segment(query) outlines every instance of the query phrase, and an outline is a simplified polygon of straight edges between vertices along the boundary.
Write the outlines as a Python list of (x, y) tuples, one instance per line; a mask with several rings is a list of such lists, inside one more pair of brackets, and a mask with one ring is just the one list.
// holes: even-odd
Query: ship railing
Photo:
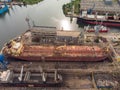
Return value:
[(24, 81), (26, 81), (30, 80), (30, 77), (31, 73), (32, 72), (28, 71), (25, 73)]
[(54, 29), (56, 29), (56, 27), (48, 26), (38, 26), (36, 25), (32, 28), (39, 28), (37, 29), (43, 28), (41, 29), (45, 28), (46, 30), (46, 28), (51, 29), (49, 28)]

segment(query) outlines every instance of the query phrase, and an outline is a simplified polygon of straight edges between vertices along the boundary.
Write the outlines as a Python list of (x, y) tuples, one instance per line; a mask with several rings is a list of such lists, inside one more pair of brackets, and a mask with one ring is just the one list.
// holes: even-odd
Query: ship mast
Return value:
[(100, 25), (96, 25), (95, 27), (94, 25), (95, 33), (95, 38), (96, 36), (95, 41), (97, 44), (99, 41), (99, 35)]
[(19, 81), (22, 81), (23, 71), (24, 66), (22, 66), (20, 76), (18, 77)]
[(46, 80), (47, 74), (44, 72), (42, 67), (40, 65), (39, 68), (42, 78), (42, 81), (45, 82), (46, 82)]
[(27, 17), (26, 16), (26, 21), (28, 25), (29, 30), (31, 27), (30, 23), (30, 19)]
[(70, 8), (71, 10), (70, 22), (72, 23), (73, 19), (74, 9), (73, 0), (70, 0), (71, 2)]

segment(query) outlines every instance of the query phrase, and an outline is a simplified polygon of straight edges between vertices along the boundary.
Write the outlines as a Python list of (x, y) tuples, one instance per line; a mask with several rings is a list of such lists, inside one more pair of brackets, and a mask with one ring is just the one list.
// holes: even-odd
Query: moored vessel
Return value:
[(87, 11), (82, 11), (81, 15), (80, 16), (79, 18), (78, 16), (78, 23), (82, 23), (80, 22), (84, 23), (96, 25), (97, 24), (101, 24), (105, 26), (109, 26), (118, 27), (120, 26), (120, 18), (118, 13), (116, 14), (110, 15), (112, 14), (109, 15), (108, 13), (102, 14), (101, 15), (96, 12), (92, 13), (93, 14), (88, 14)]
[(4, 7), (1, 6), (0, 9), (0, 15), (1, 15), (8, 11), (9, 8), (8, 7), (6, 3), (4, 3)]
[(107, 57), (106, 51), (101, 47), (92, 43), (92, 45), (83, 44), (84, 40), (83, 41), (83, 36), (80, 31), (72, 31), (54, 30), (48, 30), (37, 28), (32, 28), (20, 36), (12, 40), (6, 44), (5, 45), (2, 50), (2, 52), (6, 57), (10, 58), (14, 58), (23, 60), (34, 61), (44, 61), (42, 60), (49, 61), (98, 61), (105, 60)]

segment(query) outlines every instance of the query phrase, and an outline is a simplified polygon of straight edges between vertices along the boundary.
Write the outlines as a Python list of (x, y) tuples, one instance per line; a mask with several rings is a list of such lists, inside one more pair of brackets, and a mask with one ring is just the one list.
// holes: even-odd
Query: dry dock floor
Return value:
[[(114, 79), (118, 80), (118, 86), (116, 88), (108, 89), (103, 89), (106, 90), (119, 90), (120, 86), (120, 68), (119, 66), (120, 64), (116, 62), (35, 62), (19, 61), (11, 61), (9, 65), (8, 66), (9, 69), (17, 71), (20, 71), (22, 65), (24, 65), (24, 71), (28, 70), (35, 71), (39, 71), (39, 66), (43, 67), (43, 68), (46, 72), (53, 71), (55, 69), (57, 69), (59, 73), (63, 76), (63, 84), (59, 87), (24, 87), (20, 88), (12, 87), (1, 87), (0, 90), (104, 90), (102, 89), (97, 89), (93, 80), (92, 79), (92, 71), (95, 75), (95, 73), (108, 73), (104, 76), (107, 77), (109, 77), (110, 80), (114, 80)], [(114, 75), (114, 78), (110, 77), (110, 75)], [(102, 78), (102, 76), (101, 75), (97, 76)], [(118, 72), (117, 74), (115, 73)]]

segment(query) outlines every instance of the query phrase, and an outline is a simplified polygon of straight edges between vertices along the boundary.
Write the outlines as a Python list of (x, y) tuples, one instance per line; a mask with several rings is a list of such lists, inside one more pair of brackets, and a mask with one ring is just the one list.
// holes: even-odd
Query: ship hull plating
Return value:
[(94, 25), (99, 24), (97, 25), (101, 24), (105, 26), (120, 27), (120, 22), (115, 21), (117, 22), (113, 21), (107, 21), (95, 20), (93, 18), (93, 20), (82, 18), (78, 18), (78, 22), (77, 20), (78, 24), (80, 23), (93, 24)]

